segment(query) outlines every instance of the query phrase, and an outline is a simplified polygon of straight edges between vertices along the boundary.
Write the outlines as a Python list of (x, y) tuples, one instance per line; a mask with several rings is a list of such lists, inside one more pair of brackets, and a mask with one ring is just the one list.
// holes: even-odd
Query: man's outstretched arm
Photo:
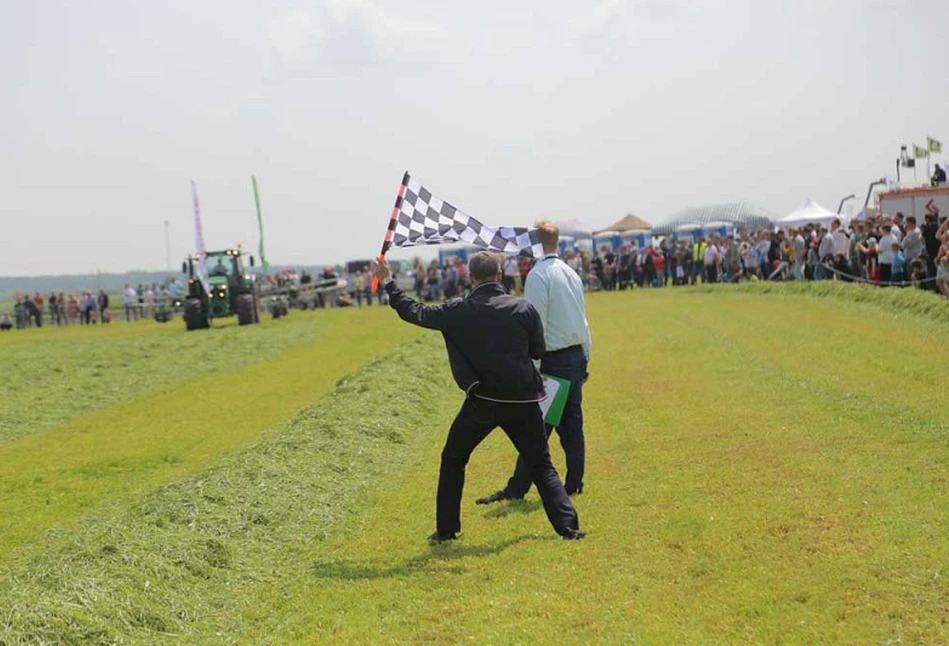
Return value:
[(444, 330), (449, 311), (445, 304), (434, 306), (429, 306), (414, 300), (399, 289), (391, 277), (391, 271), (385, 261), (375, 260), (373, 267), (374, 274), (384, 286), (389, 296), (389, 304), (399, 315), (405, 321), (429, 329)]

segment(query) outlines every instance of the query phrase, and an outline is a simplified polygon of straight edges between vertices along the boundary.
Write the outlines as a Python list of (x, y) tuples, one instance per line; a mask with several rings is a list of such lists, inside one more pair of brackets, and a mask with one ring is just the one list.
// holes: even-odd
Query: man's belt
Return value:
[(550, 356), (556, 356), (567, 352), (576, 349), (581, 348), (581, 345), (577, 344), (556, 350), (550, 351), (545, 353), (545, 356), (549, 357)]

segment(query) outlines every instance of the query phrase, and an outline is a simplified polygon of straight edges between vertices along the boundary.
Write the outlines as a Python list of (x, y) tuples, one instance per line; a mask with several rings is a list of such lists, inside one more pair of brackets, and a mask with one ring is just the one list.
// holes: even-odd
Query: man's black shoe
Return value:
[(476, 499), (476, 504), (481, 505), (488, 505), (497, 502), (511, 499), (511, 496), (504, 490), (500, 490), (488, 496)]
[(569, 489), (565, 489), (568, 496), (572, 497), (583, 493), (583, 491), (582, 486), (581, 488), (573, 490)]
[(436, 532), (427, 537), (427, 539), (430, 543), (434, 543), (436, 544), (448, 541), (455, 540), (459, 537), (454, 533), (446, 535), (440, 534)]
[(564, 540), (578, 540), (583, 539), (586, 535), (586, 533), (577, 529), (567, 530), (562, 536)]

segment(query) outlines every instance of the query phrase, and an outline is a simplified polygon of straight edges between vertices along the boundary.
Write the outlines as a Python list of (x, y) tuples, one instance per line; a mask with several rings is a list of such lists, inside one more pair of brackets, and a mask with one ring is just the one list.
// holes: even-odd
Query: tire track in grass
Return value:
[(75, 420), (41, 434), (0, 445), (0, 555), (5, 555), (51, 528), (69, 526), (77, 517), (90, 513), (104, 501), (143, 490), (200, 469), (225, 452), (241, 447), (329, 390), (340, 377), (415, 334), (405, 329), (400, 336), (393, 335), (389, 312), (363, 311), (357, 313), (340, 311), (323, 318), (331, 325), (316, 341), (234, 373), (196, 378), (158, 393), (154, 393)]

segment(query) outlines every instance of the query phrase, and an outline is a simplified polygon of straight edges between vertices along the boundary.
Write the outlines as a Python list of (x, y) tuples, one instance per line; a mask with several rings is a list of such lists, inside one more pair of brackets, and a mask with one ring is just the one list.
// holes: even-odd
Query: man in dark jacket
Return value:
[(99, 320), (104, 323), (110, 322), (106, 316), (106, 311), (109, 307), (109, 298), (105, 290), (100, 290), (97, 299), (97, 304), (99, 312)]
[(404, 321), (423, 327), (441, 331), (447, 346), (452, 373), (458, 385), (466, 394), (466, 398), (452, 425), (442, 454), (437, 496), (437, 530), (428, 540), (438, 542), (455, 539), (461, 528), (460, 511), (466, 465), (474, 449), (495, 428), (500, 425), (528, 466), (531, 478), (540, 493), (548, 518), (557, 533), (566, 539), (582, 539), (577, 514), (551, 462), (542, 414), (538, 403), (543, 397), (542, 380), (531, 359), (541, 359), (545, 351), (543, 327), (536, 311), (525, 299), (507, 294), (501, 284), (501, 262), (495, 254), (480, 251), (469, 260), (469, 274), (473, 289), (467, 298), (454, 299), (437, 306), (424, 305), (404, 294), (391, 279), (391, 273), (385, 261), (375, 263), (374, 274), (385, 286), (390, 304)]

